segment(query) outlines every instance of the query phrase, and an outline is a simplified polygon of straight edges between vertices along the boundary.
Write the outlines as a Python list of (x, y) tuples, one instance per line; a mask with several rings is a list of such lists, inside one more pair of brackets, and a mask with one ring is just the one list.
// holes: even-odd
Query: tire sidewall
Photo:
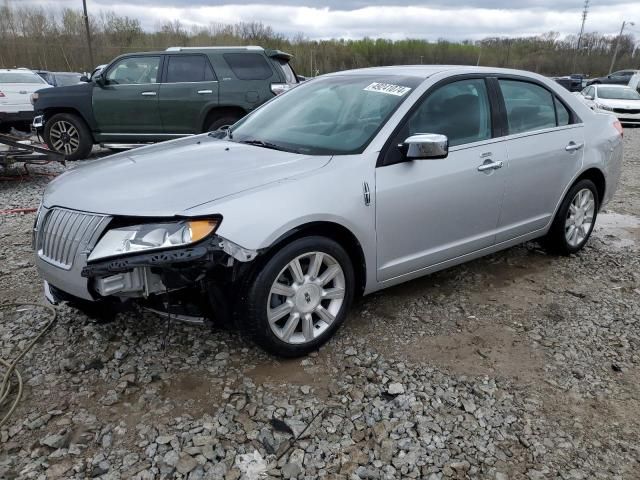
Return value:
[(75, 152), (70, 155), (65, 155), (65, 160), (81, 160), (86, 158), (90, 155), (93, 145), (93, 139), (87, 126), (81, 118), (73, 114), (59, 113), (52, 116), (45, 124), (44, 137), (45, 141), (50, 149), (59, 153), (63, 153), (55, 149), (50, 137), (50, 131), (53, 125), (59, 121), (65, 121), (72, 124), (78, 132), (79, 138), (79, 145)]
[(232, 125), (237, 122), (239, 118), (229, 115), (225, 115), (219, 118), (214, 118), (208, 125), (205, 130), (205, 131), (209, 132), (218, 130), (223, 126), (228, 125)]
[[(244, 317), (244, 327), (257, 343), (271, 353), (285, 357), (296, 357), (305, 355), (317, 349), (334, 335), (345, 319), (353, 299), (355, 287), (355, 277), (352, 264), (346, 251), (336, 242), (324, 237), (315, 236), (301, 238), (286, 245), (276, 252), (259, 269), (248, 292), (247, 299), (247, 311)], [(345, 278), (345, 296), (341, 307), (334, 322), (319, 337), (308, 343), (295, 345), (286, 343), (279, 339), (271, 329), (267, 317), (267, 306), (271, 288), (277, 277), (290, 261), (303, 254), (312, 251), (319, 251), (330, 255), (341, 265)]]
[[(568, 254), (574, 254), (583, 248), (590, 238), (597, 219), (600, 203), (597, 189), (594, 183), (588, 179), (583, 179), (572, 186), (565, 197), (556, 217), (554, 228), (554, 242), (558, 243), (559, 250), (563, 253)], [(576, 246), (571, 246), (566, 239), (565, 224), (570, 206), (576, 194), (582, 189), (589, 189), (593, 194), (595, 202), (594, 217), (589, 231), (582, 242)]]

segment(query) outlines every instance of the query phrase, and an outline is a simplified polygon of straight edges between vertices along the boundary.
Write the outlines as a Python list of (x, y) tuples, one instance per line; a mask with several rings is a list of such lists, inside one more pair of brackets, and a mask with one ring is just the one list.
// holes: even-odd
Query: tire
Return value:
[[(278, 251), (263, 264), (251, 278), (245, 296), (240, 300), (245, 307), (240, 314), (240, 325), (253, 339), (256, 343), (269, 352), (282, 357), (299, 357), (316, 350), (332, 336), (344, 321), (353, 298), (355, 283), (353, 267), (347, 253), (338, 243), (325, 237), (313, 236), (295, 240)], [(292, 265), (294, 261), (300, 267), (297, 278), (305, 281), (296, 283)], [(312, 273), (315, 260), (319, 260), (316, 274)], [(331, 298), (322, 298), (328, 292)], [(325, 284), (321, 282), (330, 277)]]
[(231, 114), (227, 113), (228, 114), (222, 114), (219, 116), (212, 116), (211, 120), (205, 129), (205, 132), (210, 132), (219, 130), (221, 127), (233, 125), (235, 123), (242, 117), (240, 116)]
[[(573, 254), (581, 250), (589, 239), (595, 224), (600, 203), (597, 188), (591, 180), (583, 179), (574, 184), (567, 193), (556, 214), (550, 230), (541, 242), (545, 249), (551, 253), (563, 255)], [(578, 198), (578, 194), (582, 194), (582, 199)], [(574, 213), (576, 206), (578, 206), (578, 210)]]
[(57, 152), (64, 154), (66, 160), (81, 160), (87, 158), (91, 153), (93, 146), (93, 139), (90, 131), (84, 120), (75, 114), (63, 113), (59, 113), (54, 115), (46, 121), (44, 132), (44, 139), (50, 149)]

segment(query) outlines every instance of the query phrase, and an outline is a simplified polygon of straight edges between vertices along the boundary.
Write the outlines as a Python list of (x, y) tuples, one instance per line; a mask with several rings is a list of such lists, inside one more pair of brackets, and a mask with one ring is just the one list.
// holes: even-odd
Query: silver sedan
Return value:
[(304, 355), (328, 340), (343, 323), (354, 296), (366, 294), (537, 238), (550, 251), (565, 255), (578, 252), (587, 243), (600, 209), (613, 197), (621, 173), (623, 130), (614, 116), (595, 112), (554, 82), (533, 73), (503, 69), (445, 66), (402, 66), (341, 72), (313, 79), (268, 102), (227, 130), (181, 139), (111, 156), (69, 171), (48, 185), (35, 225), (34, 244), (46, 295), (53, 302), (64, 300), (92, 314), (103, 315), (137, 304), (173, 318), (236, 325), (269, 351), (282, 356)]

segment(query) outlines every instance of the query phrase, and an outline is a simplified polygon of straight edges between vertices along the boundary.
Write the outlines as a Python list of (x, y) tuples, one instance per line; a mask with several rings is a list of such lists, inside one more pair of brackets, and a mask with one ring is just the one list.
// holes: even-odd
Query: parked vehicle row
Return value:
[[(52, 301), (66, 300), (80, 308), (103, 312), (137, 303), (177, 315), (204, 316), (238, 325), (268, 351), (283, 356), (299, 356), (318, 348), (339, 329), (354, 298), (536, 238), (551, 252), (570, 255), (585, 247), (599, 211), (615, 194), (622, 164), (622, 129), (615, 117), (595, 112), (552, 80), (528, 72), (491, 68), (440, 66), (418, 66), (363, 69), (332, 74), (311, 80), (259, 107), (221, 135), (204, 134), (118, 154), (64, 173), (47, 186), (34, 230), (37, 269), (45, 282), (45, 295)], [(87, 86), (102, 95), (109, 79), (120, 79), (139, 99), (140, 92), (160, 91), (174, 59), (183, 62), (186, 57), (168, 54), (157, 62), (125, 57), (105, 69), (105, 86)], [(265, 67), (263, 77), (255, 88), (279, 75)], [(256, 68), (237, 70), (235, 75), (256, 77)], [(227, 74), (215, 70), (223, 92)], [(153, 77), (160, 80), (159, 88), (151, 91)], [(146, 80), (142, 91), (135, 81)]]
[(586, 88), (577, 94), (591, 109), (599, 111), (613, 114), (624, 124), (631, 124), (640, 125), (640, 93), (636, 90), (630, 87), (622, 85), (606, 84), (594, 84)]
[(29, 125), (34, 116), (33, 107), (30, 100), (31, 95), (35, 92), (49, 86), (45, 80), (31, 70), (25, 69), (0, 69), (0, 125), (7, 126), (22, 126)]
[(215, 130), (234, 123), (263, 103), (299, 82), (289, 62), (291, 56), (283, 51), (249, 47), (170, 48), (165, 51), (128, 54), (117, 58), (94, 75), (90, 82), (38, 92), (35, 98), (36, 117), (33, 123), (51, 149), (65, 154), (67, 158), (73, 160), (87, 158), (94, 144), (124, 143), (129, 144), (155, 142)]

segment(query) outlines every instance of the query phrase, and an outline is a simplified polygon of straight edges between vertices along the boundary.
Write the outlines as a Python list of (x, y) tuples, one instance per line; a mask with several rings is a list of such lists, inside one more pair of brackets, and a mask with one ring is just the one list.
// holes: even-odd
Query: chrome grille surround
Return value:
[(88, 249), (92, 248), (111, 218), (105, 215), (87, 213), (69, 209), (56, 207), (49, 209), (41, 208), (35, 225), (36, 247), (38, 256), (45, 261), (61, 269), (70, 270), (79, 253), (87, 253)]

